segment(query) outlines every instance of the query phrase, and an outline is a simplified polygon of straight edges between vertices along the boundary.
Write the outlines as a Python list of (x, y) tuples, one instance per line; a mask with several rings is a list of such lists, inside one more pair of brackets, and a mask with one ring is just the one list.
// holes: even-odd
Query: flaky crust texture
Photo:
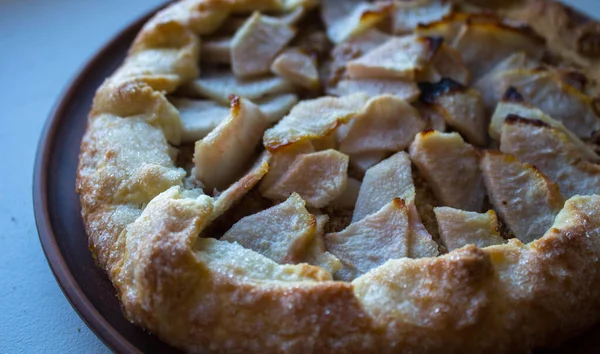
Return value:
[[(527, 245), (513, 239), (507, 244), (480, 249), (470, 245), (436, 258), (392, 260), (349, 283), (333, 281), (321, 269), (304, 264), (280, 266), (269, 263), (265, 271), (272, 279), (222, 265), (218, 254), (245, 256), (242, 251), (226, 249), (198, 236), (209, 221), (214, 208), (212, 197), (189, 195), (183, 190), (185, 171), (173, 165), (169, 144), (179, 144), (179, 115), (164, 96), (199, 75), (199, 36), (211, 32), (232, 12), (248, 9), (249, 0), (186, 0), (172, 4), (147, 23), (137, 37), (123, 66), (98, 89), (81, 149), (77, 186), (91, 249), (99, 265), (111, 276), (127, 317), (169, 343), (190, 352), (397, 352), (416, 353), (517, 352), (558, 343), (600, 320), (600, 275), (597, 264), (600, 257), (600, 196), (571, 197), (545, 236)], [(593, 78), (598, 50), (585, 43), (599, 43), (585, 38), (600, 25), (584, 19), (557, 3), (533, 0), (504, 11), (527, 21), (549, 40), (558, 55), (589, 69)]]

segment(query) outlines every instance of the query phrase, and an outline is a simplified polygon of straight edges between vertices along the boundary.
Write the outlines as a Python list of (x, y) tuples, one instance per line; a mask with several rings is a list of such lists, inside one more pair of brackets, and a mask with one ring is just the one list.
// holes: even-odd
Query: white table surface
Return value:
[[(164, 1), (156, 0), (0, 0), (0, 120), (5, 126), (0, 129), (0, 270), (0, 353), (71, 353), (104, 353), (109, 351), (86, 326), (71, 307), (57, 285), (44, 256), (37, 235), (33, 213), (31, 189), (34, 157), (39, 136), (46, 117), (59, 94), (76, 72), (104, 43), (126, 25)], [(600, 16), (600, 0), (568, 1), (586, 11)]]

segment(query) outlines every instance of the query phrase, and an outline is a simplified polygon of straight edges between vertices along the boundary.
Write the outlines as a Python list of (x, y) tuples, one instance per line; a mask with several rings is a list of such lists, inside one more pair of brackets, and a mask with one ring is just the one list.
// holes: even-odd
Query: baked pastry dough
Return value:
[(126, 317), (170, 344), (189, 352), (314, 352), (507, 353), (555, 345), (600, 320), (600, 182), (595, 132), (598, 128), (599, 25), (550, 0), (529, 0), (502, 2), (423, 0), (409, 2), (306, 0), (181, 0), (160, 11), (141, 30), (121, 67), (98, 88), (81, 148), (77, 185), (92, 254), (113, 282)]

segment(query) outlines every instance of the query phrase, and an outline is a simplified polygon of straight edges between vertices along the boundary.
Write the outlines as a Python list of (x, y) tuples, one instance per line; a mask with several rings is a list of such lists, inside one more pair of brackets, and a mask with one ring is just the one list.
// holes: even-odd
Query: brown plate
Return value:
[(75, 179), (81, 140), (86, 127), (88, 113), (97, 87), (119, 66), (135, 36), (156, 9), (123, 30), (93, 57), (67, 88), (51, 113), (44, 128), (36, 156), (33, 189), (34, 207), (38, 233), (49, 264), (62, 290), (80, 316), (105, 344), (117, 352), (134, 352), (155, 353), (180, 352), (125, 320), (113, 286), (103, 271), (96, 266), (89, 250), (78, 197), (75, 191)]
[[(41, 243), (51, 268), (62, 290), (78, 314), (103, 342), (117, 353), (180, 353), (180, 351), (168, 345), (129, 322), (124, 317), (114, 289), (106, 274), (96, 265), (89, 250), (86, 232), (82, 221), (79, 198), (75, 191), (75, 183), (80, 143), (86, 127), (88, 113), (97, 87), (119, 66), (135, 36), (156, 9), (123, 30), (93, 57), (67, 88), (50, 115), (43, 131), (36, 156), (33, 186), (33, 195), (36, 223)], [(567, 342), (557, 351), (538, 351), (542, 353), (600, 353), (600, 324), (586, 333)]]

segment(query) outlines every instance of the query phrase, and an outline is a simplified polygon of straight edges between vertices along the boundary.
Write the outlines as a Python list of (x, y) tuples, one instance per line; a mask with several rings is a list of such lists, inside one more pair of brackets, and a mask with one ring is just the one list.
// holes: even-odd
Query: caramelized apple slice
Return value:
[(352, 224), (342, 231), (325, 235), (325, 242), (327, 250), (339, 258), (343, 264), (343, 268), (334, 275), (337, 279), (350, 281), (389, 260), (406, 257), (414, 258), (438, 256), (437, 246), (428, 234), (415, 233), (413, 229), (409, 207), (403, 200), (397, 198), (389, 202), (379, 211), (366, 217), (360, 221)]
[(417, 109), (422, 118), (427, 122), (427, 129), (443, 132), (446, 131), (447, 126), (446, 121), (443, 115), (436, 109), (435, 105), (428, 104), (420, 101), (412, 102), (413, 107)]
[(228, 116), (229, 110), (226, 106), (207, 100), (194, 100), (183, 98), (173, 98), (169, 100), (176, 107), (179, 112), (182, 127), (181, 134), (181, 142), (186, 143), (196, 142), (197, 140), (201, 139), (207, 135), (223, 121)]
[(413, 101), (419, 97), (420, 92), (416, 84), (410, 81), (394, 79), (383, 79), (351, 79), (341, 80), (336, 87), (330, 90), (332, 94), (340, 96), (350, 95), (356, 93), (363, 92), (372, 97), (388, 94), (393, 95), (400, 99), (410, 102)]
[[(235, 2), (227, 1), (231, 7), (231, 11), (236, 14), (241, 13), (241, 14), (248, 13), (252, 11), (271, 12), (290, 12), (294, 13), (297, 8), (301, 8), (312, 9), (318, 5), (318, 0), (236, 0)], [(202, 5), (206, 6), (206, 2)], [(282, 16), (282, 20), (286, 19)], [(213, 0), (209, 4), (215, 1)]]
[(412, 141), (417, 133), (425, 129), (427, 122), (423, 120), (415, 109), (403, 100), (391, 95), (381, 95), (373, 98), (367, 102), (363, 112), (352, 119), (348, 124), (346, 135), (341, 141), (340, 151), (349, 154), (354, 154), (372, 151), (387, 151), (392, 152), (406, 149)]
[(471, 20), (466, 22), (463, 26), (452, 43), (452, 47), (456, 49), (461, 55), (465, 64), (470, 71), (474, 78), (480, 78), (487, 73), (497, 64), (511, 54), (518, 52), (524, 52), (530, 57), (534, 59), (541, 59), (545, 49), (543, 39), (535, 34), (530, 28), (520, 25), (513, 25), (501, 22), (501, 19), (496, 19), (480, 17), (481, 21), (477, 21), (475, 17), (471, 16)]
[(255, 99), (254, 101), (260, 108), (270, 123), (275, 123), (282, 119), (286, 115), (288, 114), (298, 101), (298, 97), (294, 94), (281, 94), (283, 95), (272, 96), (259, 99)]
[(255, 251), (278, 263), (297, 263), (302, 261), (307, 247), (315, 235), (316, 222), (315, 217), (306, 210), (305, 203), (298, 194), (293, 193), (286, 201), (271, 208), (244, 218), (237, 222), (221, 239), (223, 241), (236, 242), (247, 248)]
[(460, 248), (469, 244), (473, 244), (480, 248), (505, 243), (504, 239), (500, 235), (498, 221), (495, 212), (491, 210), (484, 214), (465, 211), (448, 207), (436, 207), (434, 211), (438, 224), (441, 239), (450, 251)]
[(302, 101), (295, 106), (288, 115), (283, 118), (279, 123), (272, 128), (266, 131), (263, 138), (265, 146), (270, 150), (274, 151), (282, 147), (298, 141), (319, 139), (327, 136), (334, 132), (337, 127), (347, 122), (362, 111), (368, 99), (367, 95), (361, 93), (353, 95), (338, 98), (332, 97), (323, 97), (316, 99)]
[(360, 34), (336, 45), (331, 51), (330, 58), (325, 60), (320, 67), (320, 76), (322, 83), (328, 93), (335, 94), (332, 90), (337, 84), (341, 80), (346, 78), (346, 66), (348, 62), (361, 56), (389, 40), (392, 36), (372, 28)]
[(428, 182), (432, 189), (434, 194), (441, 204), (459, 209), (479, 212), (482, 208), (485, 196), (485, 189), (479, 167), (479, 152), (472, 146), (464, 142), (460, 135), (456, 133), (442, 133), (435, 131), (419, 133), (410, 147), (410, 158)]
[(321, 16), (326, 27), (328, 36), (332, 42), (339, 43), (344, 41), (369, 29), (388, 16), (392, 9), (391, 4), (381, 3), (372, 3), (360, 0), (346, 0), (341, 2), (337, 0), (321, 0)]
[(495, 87), (496, 83), (496, 77), (504, 72), (519, 69), (532, 69), (539, 66), (539, 62), (530, 58), (523, 52), (518, 52), (509, 56), (501, 61), (475, 83), (473, 87), (479, 91), (482, 95), (485, 107), (488, 112), (492, 112), (495, 107), (498, 100), (497, 94), (498, 88)]
[(369, 215), (377, 212), (385, 205), (395, 198), (399, 198), (410, 204), (414, 201), (415, 189), (412, 178), (411, 167), (411, 163), (407, 153), (402, 151), (383, 161), (367, 170), (359, 194), (353, 215), (352, 222), (357, 222)]
[(410, 80), (414, 79), (418, 72), (423, 71), (441, 44), (440, 41), (426, 37), (420, 37), (412, 35), (398, 37), (393, 37), (386, 42), (357, 59), (349, 61), (346, 66), (349, 76), (354, 79), (365, 78), (388, 78), (406, 79)]
[(482, 146), (486, 144), (487, 140), (487, 124), (488, 120), (485, 114), (483, 102), (481, 95), (478, 91), (469, 88), (449, 78), (445, 78), (436, 83), (420, 83), (419, 86), (422, 92), (420, 100), (425, 103), (433, 106), (440, 115), (443, 116), (447, 123), (463, 134), (470, 143)]
[(296, 31), (286, 22), (274, 17), (263, 15), (259, 12), (255, 12), (248, 19), (241, 28), (237, 30), (231, 41), (231, 67), (234, 74), (239, 77), (247, 77), (261, 75), (269, 73), (271, 64), (277, 55), (283, 48), (294, 36)]
[(415, 1), (395, 1), (392, 16), (392, 32), (395, 34), (402, 34), (411, 33), (419, 25), (425, 25), (442, 19), (451, 13), (453, 7), (451, 1), (437, 0), (419, 0)]
[(194, 248), (196, 258), (216, 273), (226, 277), (244, 279), (244, 281), (261, 282), (269, 283), (270, 282), (319, 282), (332, 280), (330, 273), (323, 269), (305, 264), (279, 264), (268, 258), (260, 254), (235, 243), (208, 238), (202, 238), (197, 241)]
[(254, 78), (243, 79), (237, 78), (231, 72), (217, 72), (219, 71), (205, 74), (200, 78), (184, 85), (181, 91), (193, 97), (203, 97), (211, 99), (222, 104), (228, 104), (232, 95), (248, 99), (253, 101), (272, 95), (294, 92), (295, 86), (290, 82), (280, 77), (274, 76), (266, 76)]
[(251, 190), (267, 173), (269, 169), (269, 154), (265, 151), (245, 175), (230, 186), (215, 198), (213, 213), (212, 218), (213, 220), (224, 214), (228, 210)]
[(590, 138), (593, 132), (600, 130), (600, 117), (596, 114), (592, 98), (582, 93), (578, 90), (565, 82), (553, 71), (542, 69), (522, 69), (518, 70), (506, 71), (496, 76), (494, 83), (496, 98), (497, 102), (509, 87), (513, 87), (524, 97), (525, 101), (538, 108), (554, 119), (563, 123), (565, 127), (581, 138)]
[(538, 120), (523, 119), (517, 116), (509, 116), (505, 121), (502, 132), (500, 148), (502, 152), (513, 154), (523, 161), (535, 165), (543, 173), (560, 186), (560, 190), (565, 196), (569, 197), (579, 194), (583, 195), (600, 193), (600, 166), (594, 162), (599, 160), (596, 155), (592, 155), (593, 159), (589, 159), (589, 154), (584, 153), (579, 146), (573, 143), (565, 133)]
[(274, 152), (270, 153), (271, 157), (269, 165), (269, 171), (263, 179), (261, 183), (260, 190), (263, 193), (270, 188), (287, 172), (294, 161), (299, 155), (304, 154), (311, 153), (315, 151), (310, 141), (300, 141), (281, 148)]
[(553, 223), (556, 216), (563, 206), (564, 200), (557, 185), (551, 181), (537, 169), (531, 165), (521, 162), (513, 156), (496, 152), (486, 151), (482, 156), (481, 167), (490, 200), (495, 209), (518, 239), (526, 243), (530, 242), (543, 236)]
[(497, 106), (493, 116), (489, 129), (490, 136), (499, 141), (505, 119), (510, 116), (516, 116), (520, 118), (535, 121), (540, 121), (561, 132), (566, 136), (571, 144), (577, 147), (586, 160), (598, 162), (600, 159), (590, 146), (587, 145), (560, 122), (547, 115), (539, 109), (525, 102), (524, 99), (517, 90), (513, 88), (509, 88), (505, 94), (503, 100)]
[(244, 99), (236, 98), (232, 99), (232, 104), (229, 116), (204, 138), (196, 143), (194, 152), (195, 176), (206, 188), (222, 190), (235, 181), (260, 142), (263, 133), (269, 123), (264, 115), (256, 105)]
[(416, 78), (420, 81), (437, 82), (444, 78), (448, 78), (465, 85), (469, 83), (471, 75), (463, 61), (460, 53), (456, 50), (444, 43), (438, 49), (433, 56), (428, 65), (423, 72), (418, 74)]
[[(171, 103), (176, 107), (179, 112), (181, 123), (181, 142), (186, 143), (195, 142), (203, 138), (207, 135), (223, 121), (227, 118), (229, 111), (229, 107), (210, 100), (204, 100), (181, 98), (170, 98)], [(265, 115), (267, 119), (270, 123), (275, 123), (288, 113), (297, 102), (298, 98), (293, 94), (284, 94), (276, 96), (259, 99), (254, 101)]]
[(296, 48), (290, 48), (279, 54), (271, 64), (271, 72), (301, 87), (311, 90), (319, 89), (319, 75), (316, 64), (316, 60), (307, 54)]
[(317, 152), (299, 155), (296, 158), (285, 174), (282, 175), (271, 187), (264, 190), (263, 195), (270, 199), (278, 200), (287, 198), (293, 192), (298, 193), (306, 202), (308, 206), (316, 208), (321, 208), (326, 206), (342, 194), (346, 187), (347, 172), (348, 164), (348, 156), (341, 153), (335, 150), (326, 150)]

